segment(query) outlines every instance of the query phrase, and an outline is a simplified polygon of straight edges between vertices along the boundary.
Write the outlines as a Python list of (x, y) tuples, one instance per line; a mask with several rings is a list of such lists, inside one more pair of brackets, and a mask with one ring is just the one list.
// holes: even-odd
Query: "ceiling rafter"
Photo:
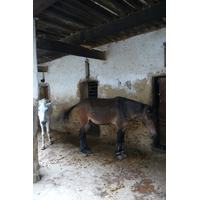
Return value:
[(50, 39), (38, 38), (37, 41), (37, 48), (40, 49), (45, 50), (43, 53), (47, 50), (48, 51), (58, 52), (64, 54), (69, 55), (67, 54), (74, 55), (84, 57), (93, 58), (95, 59), (106, 60), (106, 53), (101, 51), (95, 50), (90, 50), (86, 48), (80, 46), (72, 45), (62, 42), (51, 40)]
[[(43, 46), (37, 46), (37, 58), (38, 64), (50, 61), (68, 55), (75, 55), (80, 56), (80, 51), (83, 51), (82, 56), (87, 54), (89, 58), (93, 52), (97, 53), (93, 48), (132, 37), (141, 34), (157, 30), (166, 27), (166, 0), (109, 0), (111, 1), (103, 0), (33, 0), (33, 16), (36, 21), (36, 37), (39, 42), (36, 44), (41, 45), (43, 40)], [(44, 45), (47, 41), (51, 43), (51, 48)], [(99, 57), (105, 56), (105, 52), (100, 56), (98, 55), (96, 59), (102, 59)], [(84, 49), (77, 49), (81, 47)]]
[(35, 17), (41, 13), (41, 12), (45, 10), (59, 0), (34, 0), (33, 3), (33, 17)]

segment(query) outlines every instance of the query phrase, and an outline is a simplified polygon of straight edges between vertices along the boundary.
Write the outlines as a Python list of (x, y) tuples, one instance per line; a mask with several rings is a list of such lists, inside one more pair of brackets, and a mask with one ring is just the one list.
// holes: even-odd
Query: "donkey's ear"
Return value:
[(53, 102), (51, 102), (50, 102), (45, 105), (49, 107), (52, 103)]

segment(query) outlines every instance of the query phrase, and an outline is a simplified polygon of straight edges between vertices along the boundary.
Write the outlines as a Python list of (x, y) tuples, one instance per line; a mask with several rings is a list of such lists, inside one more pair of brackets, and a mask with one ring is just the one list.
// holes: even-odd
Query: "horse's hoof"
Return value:
[(88, 149), (87, 154), (92, 154), (92, 152), (93, 151), (89, 150)]
[(45, 148), (44, 145), (41, 149), (42, 150), (46, 149)]
[(92, 153), (90, 148), (89, 147), (84, 149), (87, 154), (91, 154)]
[(83, 158), (84, 157), (87, 157), (87, 153), (82, 153)]
[(117, 152), (116, 154), (118, 159), (120, 160), (124, 159), (123, 158), (120, 152)]
[(117, 157), (120, 161), (121, 159), (122, 161), (123, 157), (122, 155), (118, 155)]
[(87, 151), (85, 149), (81, 151), (84, 158), (85, 157), (87, 156)]
[(127, 156), (128, 155), (124, 152), (121, 152), (121, 154), (125, 159)]
[(53, 143), (53, 141), (49, 142), (50, 145), (54, 144)]

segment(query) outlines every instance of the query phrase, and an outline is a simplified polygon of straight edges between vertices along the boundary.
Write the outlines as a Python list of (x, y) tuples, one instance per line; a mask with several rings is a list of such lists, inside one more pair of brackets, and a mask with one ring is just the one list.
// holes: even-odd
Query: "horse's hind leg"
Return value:
[(117, 142), (115, 152), (118, 158), (121, 159), (123, 158), (121, 154), (122, 146), (122, 129), (120, 128), (118, 128), (117, 135)]
[(85, 129), (85, 133), (83, 137), (83, 142), (84, 142), (83, 146), (84, 144), (84, 149), (85, 149), (87, 153), (91, 153), (91, 149), (89, 147), (87, 143), (86, 134), (86, 132), (89, 130), (91, 123), (90, 119)]
[(122, 141), (121, 152), (120, 152), (123, 157), (127, 157), (126, 153), (124, 152), (123, 145), (125, 132), (126, 127), (127, 126), (123, 127), (122, 132)]
[(84, 148), (86, 152), (90, 154), (91, 153), (91, 149), (89, 147), (87, 143), (86, 136), (86, 134), (84, 134), (83, 143)]

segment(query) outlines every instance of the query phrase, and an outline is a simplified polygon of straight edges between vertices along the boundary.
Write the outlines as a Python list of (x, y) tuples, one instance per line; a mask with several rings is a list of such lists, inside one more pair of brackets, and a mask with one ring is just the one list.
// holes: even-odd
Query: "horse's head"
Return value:
[(52, 102), (46, 103), (46, 101), (47, 100), (43, 99), (39, 101), (38, 112), (39, 119), (41, 124), (44, 125), (45, 125), (47, 121), (47, 117), (49, 116), (47, 116), (49, 108)]
[(144, 125), (147, 129), (149, 134), (149, 138), (152, 139), (156, 138), (157, 134), (157, 133), (154, 121), (154, 117), (155, 115), (151, 107), (150, 106), (146, 106), (143, 111), (142, 117), (142, 121)]

